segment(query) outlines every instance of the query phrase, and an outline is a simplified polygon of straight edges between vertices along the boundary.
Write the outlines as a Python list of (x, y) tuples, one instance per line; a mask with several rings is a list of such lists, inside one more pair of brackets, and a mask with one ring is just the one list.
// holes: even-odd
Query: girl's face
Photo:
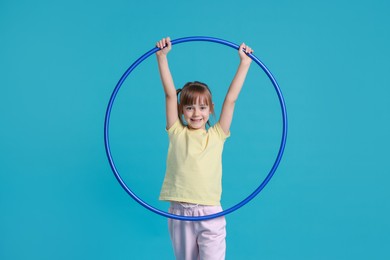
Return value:
[(201, 129), (206, 129), (206, 123), (208, 122), (210, 115), (210, 107), (204, 101), (199, 98), (198, 98), (195, 104), (191, 105), (184, 105), (183, 108), (183, 114), (185, 121), (186, 121), (189, 128), (194, 130)]

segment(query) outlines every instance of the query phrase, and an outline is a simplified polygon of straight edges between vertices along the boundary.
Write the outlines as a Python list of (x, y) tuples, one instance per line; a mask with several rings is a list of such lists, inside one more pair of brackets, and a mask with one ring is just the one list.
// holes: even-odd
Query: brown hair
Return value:
[[(183, 111), (183, 107), (187, 105), (192, 105), (196, 103), (199, 98), (204, 101), (206, 105), (210, 107), (210, 111), (213, 116), (214, 114), (214, 108), (212, 100), (212, 95), (210, 90), (208, 86), (204, 83), (197, 81), (189, 82), (184, 85), (182, 89), (177, 89), (178, 101), (178, 114), (179, 118), (184, 126), (183, 117), (182, 119)], [(209, 120), (207, 123), (210, 126)]]

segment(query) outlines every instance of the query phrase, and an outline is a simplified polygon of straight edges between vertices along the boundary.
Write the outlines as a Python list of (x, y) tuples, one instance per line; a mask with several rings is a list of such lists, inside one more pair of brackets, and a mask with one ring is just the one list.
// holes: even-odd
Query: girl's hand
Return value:
[(244, 43), (242, 43), (239, 48), (239, 54), (241, 62), (249, 64), (252, 62), (252, 59), (246, 54), (253, 53), (253, 50), (248, 46)]
[(171, 43), (170, 37), (167, 37), (162, 39), (156, 43), (156, 47), (160, 48), (160, 52), (159, 50), (156, 54), (158, 56), (167, 55), (169, 51), (170, 51), (172, 46)]

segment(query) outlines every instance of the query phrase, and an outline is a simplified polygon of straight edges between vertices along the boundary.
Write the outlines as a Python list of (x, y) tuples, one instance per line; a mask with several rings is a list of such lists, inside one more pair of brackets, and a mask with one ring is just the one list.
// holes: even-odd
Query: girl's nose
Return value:
[(194, 114), (197, 115), (199, 114), (199, 109), (195, 108), (194, 110)]

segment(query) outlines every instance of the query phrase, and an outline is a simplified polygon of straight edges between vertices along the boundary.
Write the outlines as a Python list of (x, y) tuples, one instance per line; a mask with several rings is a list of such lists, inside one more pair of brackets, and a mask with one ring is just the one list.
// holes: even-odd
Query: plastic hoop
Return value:
[[(282, 112), (283, 128), (280, 148), (274, 163), (270, 171), (266, 177), (256, 190), (243, 200), (237, 204), (223, 211), (210, 215), (194, 217), (176, 215), (158, 209), (150, 205), (137, 196), (124, 182), (115, 166), (111, 153), (109, 141), (109, 126), (111, 110), (117, 94), (121, 86), (128, 76), (140, 63), (159, 50), (159, 48), (155, 47), (147, 52), (135, 61), (126, 71), (120, 79), (115, 88), (110, 98), (106, 112), (104, 126), (104, 138), (106, 153), (112, 170), (117, 180), (125, 191), (137, 202), (149, 210), (159, 215), (178, 220), (191, 221), (197, 221), (206, 220), (226, 215), (240, 208), (254, 198), (267, 184), (273, 176), (279, 164), (283, 154), (286, 143), (287, 131), (287, 114), (284, 99), (278, 84), (272, 74), (260, 60), (254, 54), (248, 54), (248, 56), (260, 66), (270, 79), (275, 89), (278, 96)], [(237, 50), (239, 49), (239, 45), (233, 43), (228, 41), (212, 37), (202, 36), (193, 36), (176, 39), (171, 41), (172, 45), (194, 41), (202, 41), (218, 43), (228, 46)]]

